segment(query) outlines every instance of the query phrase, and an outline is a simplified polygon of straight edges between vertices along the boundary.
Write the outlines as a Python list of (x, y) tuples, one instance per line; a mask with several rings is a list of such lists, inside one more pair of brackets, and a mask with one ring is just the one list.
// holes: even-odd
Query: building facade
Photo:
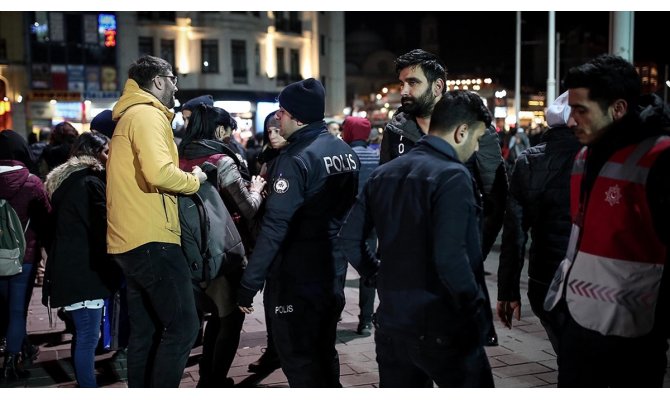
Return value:
[(0, 125), (26, 133), (64, 121), (72, 122), (80, 132), (88, 129), (90, 121), (98, 112), (111, 107), (121, 94), (129, 65), (142, 54), (150, 54), (166, 59), (172, 64), (179, 79), (177, 98), (181, 102), (203, 94), (209, 94), (237, 118), (241, 130), (251, 133), (262, 130), (263, 118), (277, 107), (275, 100), (282, 88), (292, 82), (310, 77), (320, 79), (326, 88), (326, 112), (328, 116), (341, 115), (345, 106), (344, 12), (311, 11), (187, 12), (74, 12), (38, 11), (34, 12), (0, 12)]

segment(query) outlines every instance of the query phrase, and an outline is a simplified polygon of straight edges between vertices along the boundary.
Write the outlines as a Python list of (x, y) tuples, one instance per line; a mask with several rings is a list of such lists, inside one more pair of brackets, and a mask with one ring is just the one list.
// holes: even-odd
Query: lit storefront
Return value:
[(115, 14), (102, 13), (56, 12), (38, 11), (31, 13), (32, 23), (30, 27), (30, 89), (26, 97), (26, 117), (28, 130), (37, 133), (42, 127), (49, 127), (65, 121), (69, 122), (80, 132), (89, 130), (90, 120), (101, 111), (112, 106), (120, 95), (118, 84), (116, 45), (117, 24)]

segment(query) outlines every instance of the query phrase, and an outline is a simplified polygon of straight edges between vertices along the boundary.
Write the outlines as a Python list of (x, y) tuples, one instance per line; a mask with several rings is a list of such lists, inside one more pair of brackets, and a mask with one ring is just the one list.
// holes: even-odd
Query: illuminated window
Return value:
[(213, 39), (206, 39), (201, 41), (201, 55), (202, 59), (201, 68), (202, 73), (219, 73), (218, 41), (219, 40)]

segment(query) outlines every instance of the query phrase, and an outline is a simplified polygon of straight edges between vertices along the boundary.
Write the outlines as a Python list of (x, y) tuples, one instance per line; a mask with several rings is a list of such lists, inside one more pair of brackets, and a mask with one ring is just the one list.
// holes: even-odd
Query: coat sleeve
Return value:
[(241, 286), (247, 290), (256, 291), (261, 289), (269, 271), (270, 266), (280, 250), (288, 231), (289, 225), (295, 213), (302, 205), (305, 199), (305, 192), (308, 172), (306, 166), (300, 158), (286, 156), (276, 159), (278, 165), (274, 168), (275, 174), (271, 181), (270, 194), (266, 200), (265, 211), (254, 251), (242, 277)]
[(497, 238), (503, 225), (508, 187), (507, 175), (504, 162), (501, 151), (497, 134), (489, 130), (487, 130), (485, 135), (480, 140), (479, 145), (479, 149), (476, 154), (477, 173), (479, 174), (477, 181), (482, 184), (483, 208), (482, 249), (482, 255), (486, 258)]
[(380, 147), (380, 159), (379, 166), (391, 160), (390, 143), (390, 135), (396, 135), (389, 129), (388, 124), (383, 131), (382, 140)]
[(451, 296), (452, 303), (458, 311), (475, 310), (484, 297), (476, 280), (471, 262), (468, 255), (467, 229), (478, 229), (477, 226), (471, 226), (470, 219), (476, 211), (471, 176), (464, 170), (441, 179), (436, 191), (433, 204), (432, 221), (433, 231), (431, 236), (433, 240), (432, 246), (433, 252), (432, 261), (435, 266), (441, 282)]
[(192, 174), (181, 170), (171, 154), (177, 150), (170, 147), (177, 147), (165, 131), (170, 129), (169, 125), (161, 111), (152, 107), (146, 107), (141, 110), (146, 111), (142, 118), (134, 118), (132, 124), (131, 139), (133, 150), (137, 155), (142, 173), (147, 182), (163, 191), (174, 193), (191, 194), (197, 192), (199, 185), (198, 179)]
[(528, 203), (526, 197), (529, 189), (530, 175), (530, 167), (526, 153), (516, 160), (513, 168), (509, 195), (507, 199), (507, 207), (505, 215), (498, 271), (498, 300), (505, 301), (513, 301), (520, 300), (520, 279), (524, 261), (528, 236), (529, 224), (525, 207)]
[(249, 221), (252, 221), (261, 205), (263, 199), (260, 193), (250, 191), (247, 187), (247, 183), (242, 177), (235, 162), (229, 157), (222, 157), (217, 164), (217, 171), (219, 188), (227, 193), (233, 200), (241, 212), (243, 217)]
[(89, 201), (90, 223), (90, 241), (93, 251), (97, 254), (106, 254), (107, 211), (106, 206), (106, 200), (105, 183), (101, 180), (97, 178), (88, 178), (86, 187), (88, 192)]
[(337, 245), (343, 253), (348, 261), (357, 271), (363, 278), (370, 278), (377, 272), (379, 265), (379, 261), (366, 242), (374, 226), (374, 224), (367, 205), (367, 191), (370, 181), (368, 181), (356, 200), (353, 206), (345, 220), (338, 234)]

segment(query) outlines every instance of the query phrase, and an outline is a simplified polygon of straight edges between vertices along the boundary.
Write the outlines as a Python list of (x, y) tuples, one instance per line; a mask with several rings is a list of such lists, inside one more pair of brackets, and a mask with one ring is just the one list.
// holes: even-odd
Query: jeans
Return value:
[[(29, 300), (28, 295), (32, 286), (30, 279), (32, 275), (33, 264), (23, 264), (21, 273), (11, 276), (6, 276), (0, 277), (0, 307), (2, 307), (2, 313), (6, 316), (7, 320), (6, 324), (7, 328), (6, 337), (7, 341), (6, 352), (10, 354), (15, 354), (21, 352), (24, 339), (26, 336), (26, 308)], [(0, 332), (1, 337), (3, 332)]]
[(128, 351), (128, 387), (178, 387), (192, 347), (196, 339), (199, 327), (199, 321), (194, 300), (189, 267), (179, 245), (166, 243), (150, 242), (125, 253), (113, 255), (114, 259), (121, 268), (126, 278), (130, 328)]
[(80, 388), (92, 388), (97, 387), (96, 381), (94, 364), (95, 360), (95, 350), (98, 342), (103, 309), (102, 308), (94, 309), (82, 308), (74, 311), (69, 311), (75, 326), (75, 331), (72, 342), (71, 349), (72, 356), (74, 363), (75, 375)]
[(395, 387), (405, 388), (424, 387), (433, 388), (433, 381), (440, 387), (493, 387), (493, 378), (486, 353), (481, 345), (464, 345), (457, 343), (449, 343), (449, 337), (440, 338), (425, 336), (418, 338), (410, 338), (398, 335), (387, 334), (377, 329), (375, 333), (375, 337), (377, 360), (379, 366), (380, 388)]

